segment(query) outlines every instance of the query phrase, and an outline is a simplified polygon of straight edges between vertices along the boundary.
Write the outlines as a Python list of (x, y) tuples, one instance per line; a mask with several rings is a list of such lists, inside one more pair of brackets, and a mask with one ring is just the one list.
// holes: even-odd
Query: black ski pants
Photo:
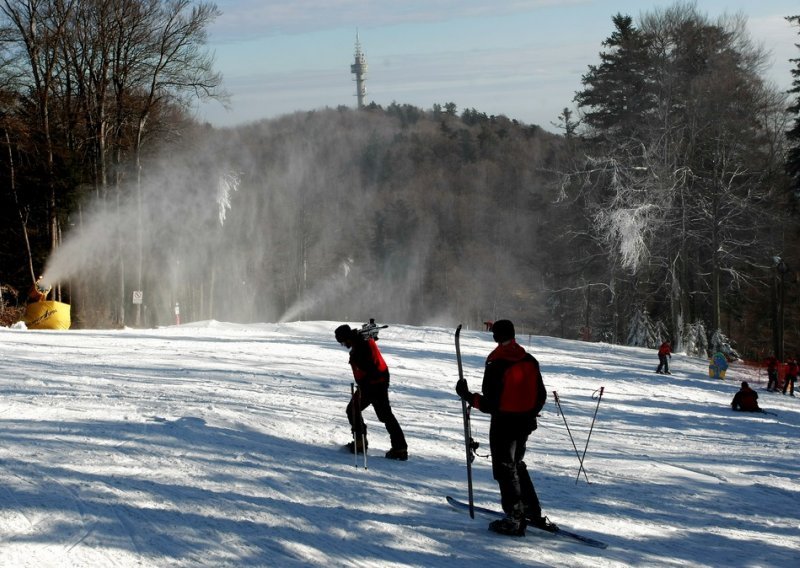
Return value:
[(527, 517), (541, 518), (541, 506), (531, 478), (524, 460), (527, 440), (532, 430), (529, 419), (516, 417), (512, 418), (493, 415), (489, 435), (493, 477), (498, 483), (501, 495), (501, 503), (504, 513), (511, 515), (521, 507)]
[(787, 388), (792, 396), (794, 393), (794, 387), (797, 376), (791, 376), (787, 375), (785, 378), (782, 393), (787, 394)]
[(767, 373), (768, 377), (767, 390), (777, 390), (777, 383), (778, 375), (777, 370), (768, 370)]
[(363, 410), (372, 405), (379, 421), (384, 424), (391, 440), (391, 448), (407, 450), (407, 444), (402, 430), (392, 411), (388, 395), (388, 382), (375, 385), (359, 386), (349, 402), (346, 411), (352, 430), (359, 439), (363, 433), (365, 437), (367, 431), (362, 414)]
[(659, 364), (656, 371), (658, 373), (662, 372), (669, 373), (669, 367), (668, 356), (660, 354), (658, 356), (659, 360)]

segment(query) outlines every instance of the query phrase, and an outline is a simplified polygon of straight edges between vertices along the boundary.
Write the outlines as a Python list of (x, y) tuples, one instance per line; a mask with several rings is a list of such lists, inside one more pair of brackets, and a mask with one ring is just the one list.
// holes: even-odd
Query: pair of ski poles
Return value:
[[(580, 478), (582, 471), (587, 483), (590, 483), (584, 466), (584, 462), (589, 443), (595, 422), (601, 399), (605, 388), (601, 386), (599, 390), (599, 394), (594, 414), (589, 432), (584, 449), (583, 454), (580, 454), (574, 440), (562, 409), (557, 391), (553, 391), (554, 398), (564, 422), (571, 441), (580, 465), (578, 474), (576, 478), (576, 486)], [(594, 398), (594, 394), (593, 392), (592, 398)]]
[[(355, 429), (355, 425), (358, 423), (356, 419), (360, 417), (361, 409), (361, 391), (358, 392), (358, 401), (356, 400), (355, 393), (355, 384), (351, 382), (351, 405), (353, 416), (352, 424), (353, 424), (352, 432), (353, 436), (354, 466), (358, 469), (358, 444), (357, 435)], [(367, 457), (366, 436), (362, 419), (361, 437), (364, 468), (366, 471), (367, 467)]]

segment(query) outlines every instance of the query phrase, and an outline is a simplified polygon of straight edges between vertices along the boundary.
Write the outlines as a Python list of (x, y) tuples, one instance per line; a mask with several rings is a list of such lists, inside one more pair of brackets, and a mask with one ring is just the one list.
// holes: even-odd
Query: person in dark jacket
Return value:
[(537, 415), (545, 403), (546, 395), (538, 361), (515, 342), (515, 328), (510, 320), (498, 320), (492, 326), (493, 338), (499, 345), (487, 356), (481, 393), (470, 393), (466, 380), (460, 379), (456, 385), (456, 393), (472, 406), (483, 412), (492, 415), (489, 434), (493, 476), (498, 483), (501, 496), (501, 504), (506, 518), (490, 522), (489, 529), (498, 533), (520, 536), (524, 535), (526, 526), (531, 525), (555, 532), (556, 526), (542, 515), (541, 506), (525, 462), (526, 443), (529, 436), (537, 427)]
[(670, 374), (669, 367), (668, 358), (671, 359), (671, 346), (668, 341), (664, 341), (658, 350), (659, 365), (656, 370), (656, 373), (662, 374), (662, 368), (663, 370), (663, 374)]
[(746, 381), (741, 383), (741, 388), (735, 395), (731, 403), (732, 410), (736, 410), (752, 412), (760, 412), (762, 411), (758, 404), (758, 393), (751, 389)]
[(335, 330), (335, 339), (350, 350), (349, 360), (357, 387), (347, 406), (347, 416), (356, 440), (346, 445), (351, 452), (365, 453), (368, 446), (366, 434), (367, 430), (362, 415), (363, 410), (372, 405), (380, 422), (384, 424), (391, 440), (391, 449), (385, 454), (387, 458), (404, 461), (408, 459), (407, 444), (402, 430), (391, 409), (388, 393), (390, 378), (389, 370), (373, 338), (364, 336), (344, 323)]
[(766, 389), (769, 391), (777, 390), (778, 372), (779, 360), (774, 356), (770, 356), (767, 360), (767, 371), (768, 381)]
[(787, 363), (782, 393), (785, 395), (788, 389), (790, 396), (794, 396), (794, 385), (800, 370), (800, 366), (795, 358), (790, 358)]

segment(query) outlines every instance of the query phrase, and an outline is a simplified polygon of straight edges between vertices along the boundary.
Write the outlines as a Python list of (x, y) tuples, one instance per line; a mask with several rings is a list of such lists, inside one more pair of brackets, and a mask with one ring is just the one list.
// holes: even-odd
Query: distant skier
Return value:
[(731, 403), (731, 406), (733, 410), (752, 412), (762, 412), (762, 410), (758, 404), (758, 393), (751, 389), (746, 381), (741, 383), (741, 388), (735, 395)]
[(777, 390), (778, 368), (779, 363), (778, 359), (774, 356), (770, 356), (767, 360), (767, 371), (768, 381), (766, 389), (769, 391)]
[(489, 435), (493, 475), (499, 486), (502, 507), (507, 517), (490, 523), (489, 529), (498, 533), (523, 537), (527, 524), (546, 530), (555, 531), (555, 525), (542, 515), (541, 506), (524, 460), (528, 436), (537, 428), (536, 417), (546, 401), (546, 392), (537, 360), (516, 343), (513, 323), (508, 320), (498, 320), (492, 325), (493, 339), (499, 345), (487, 356), (482, 387), (482, 394), (469, 392), (467, 380), (461, 379), (456, 384), (456, 393), (469, 404), (485, 413), (492, 414)]
[(404, 461), (408, 459), (407, 444), (402, 430), (391, 409), (388, 393), (390, 378), (389, 370), (373, 338), (364, 336), (344, 323), (335, 329), (335, 339), (350, 350), (350, 362), (357, 387), (346, 409), (351, 428), (355, 435), (355, 441), (346, 445), (352, 453), (364, 453), (368, 447), (366, 434), (367, 430), (362, 415), (363, 410), (372, 405), (380, 422), (384, 424), (391, 440), (391, 449), (384, 455), (388, 458)]
[(659, 365), (656, 370), (656, 373), (663, 374), (670, 374), (669, 367), (668, 358), (671, 359), (671, 355), (672, 351), (669, 341), (664, 341), (658, 350)]
[(800, 370), (800, 366), (795, 358), (790, 358), (787, 362), (786, 370), (782, 392), (785, 396), (788, 388), (790, 396), (794, 396), (794, 385)]

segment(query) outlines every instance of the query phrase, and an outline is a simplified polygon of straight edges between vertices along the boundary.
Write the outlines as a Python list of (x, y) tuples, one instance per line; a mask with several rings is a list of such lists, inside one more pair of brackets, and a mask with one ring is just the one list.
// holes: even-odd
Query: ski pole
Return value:
[(577, 457), (580, 463), (579, 476), (582, 470), (586, 479), (587, 483), (589, 483), (588, 477), (584, 468), (583, 467), (582, 459), (576, 446), (574, 439), (572, 435), (561, 406), (559, 397), (556, 390), (553, 391), (554, 398), (566, 427), (569, 436)]
[(353, 441), (354, 467), (358, 469), (357, 450), (357, 438), (355, 429), (356, 425), (356, 409), (355, 407), (356, 403), (355, 398), (354, 383), (351, 383), (351, 402), (352, 422), (351, 433), (352, 431)]
[[(599, 390), (599, 394), (597, 403), (595, 411), (589, 433), (587, 437), (586, 444), (584, 450), (583, 455), (580, 461), (581, 463), (581, 468), (583, 468), (583, 463), (585, 459), (586, 452), (588, 448), (589, 442), (595, 422), (601, 399), (604, 391), (604, 387), (602, 385)], [(580, 477), (580, 469), (578, 475), (576, 479), (576, 485)], [(585, 474), (585, 468), (584, 470), (584, 476)]]
[(361, 433), (362, 446), (364, 462), (364, 469), (367, 470), (367, 452), (366, 433), (365, 426), (363, 422), (362, 403), (361, 398), (362, 394), (360, 388), (358, 391), (358, 408), (360, 420), (361, 424), (362, 424)]

